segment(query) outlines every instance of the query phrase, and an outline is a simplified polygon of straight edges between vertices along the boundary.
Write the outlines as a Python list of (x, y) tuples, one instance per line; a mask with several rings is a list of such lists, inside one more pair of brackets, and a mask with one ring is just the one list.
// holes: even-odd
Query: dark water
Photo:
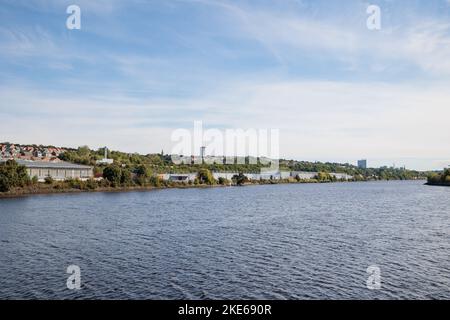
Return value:
[[(450, 188), (424, 186), (422, 182), (376, 182), (364, 183), (253, 186), (240, 188), (169, 190), (146, 192), (49, 195), (0, 200), (0, 298), (42, 298), (197, 299), (302, 299), (355, 299), (359, 298), (396, 299), (410, 298), (415, 299), (450, 298)], [(81, 267), (82, 290), (76, 291), (66, 289), (66, 267), (73, 264)], [(381, 290), (368, 290), (366, 268), (371, 265), (377, 265), (381, 271)]]

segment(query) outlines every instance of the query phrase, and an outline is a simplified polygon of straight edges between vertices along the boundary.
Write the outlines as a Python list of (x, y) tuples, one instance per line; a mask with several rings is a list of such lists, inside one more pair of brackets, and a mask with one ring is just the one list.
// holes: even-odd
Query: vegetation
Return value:
[(14, 161), (10, 160), (0, 164), (0, 192), (7, 192), (16, 187), (24, 187), (32, 183), (28, 175), (25, 167), (19, 165)]
[(249, 182), (249, 178), (242, 173), (237, 174), (239, 175), (235, 175), (232, 177), (232, 181), (237, 185), (240, 186), (244, 185), (244, 184)]
[[(197, 173), (204, 169), (214, 172), (232, 172), (258, 173), (269, 165), (260, 163), (259, 159), (241, 158), (243, 163), (224, 164), (225, 158), (222, 162), (197, 164), (180, 164), (176, 165), (171, 161), (171, 156), (163, 153), (142, 155), (134, 153), (132, 154), (115, 151), (110, 151), (108, 157), (114, 160), (114, 164), (126, 169), (132, 173), (140, 175), (141, 181), (146, 179), (153, 174), (172, 173)], [(340, 173), (345, 173), (353, 176), (357, 180), (400, 180), (423, 179), (427, 178), (427, 173), (401, 168), (383, 167), (362, 169), (350, 164), (330, 163), (313, 162), (289, 160), (280, 159), (279, 166), (281, 171), (296, 171), (329, 173), (333, 172)], [(80, 147), (77, 149), (70, 149), (59, 156), (63, 160), (75, 163), (94, 166), (94, 171), (98, 176), (102, 176), (103, 166), (96, 166), (96, 161), (102, 159), (104, 155), (104, 149), (91, 150), (87, 147)], [(322, 177), (325, 182), (327, 180), (332, 181), (331, 177)]]
[(200, 169), (200, 171), (198, 173), (198, 179), (201, 184), (214, 185), (216, 182), (210, 170), (206, 169)]
[(428, 176), (428, 184), (431, 185), (443, 185), (450, 186), (450, 169), (446, 169), (443, 173), (439, 174), (440, 173), (434, 173)]
[[(65, 181), (55, 181), (51, 178), (47, 178), (44, 184), (38, 183), (37, 177), (29, 178), (25, 167), (17, 165), (16, 161), (10, 161), (0, 164), (0, 192), (7, 192), (12, 189), (25, 188), (63, 191), (68, 189), (85, 190), (124, 188), (180, 187), (194, 185), (242, 185), (250, 183), (323, 183), (337, 181), (331, 172), (344, 173), (353, 176), (352, 181), (426, 179), (427, 173), (408, 170), (401, 168), (390, 168), (386, 167), (362, 169), (349, 164), (311, 162), (279, 159), (280, 171), (318, 172), (312, 179), (303, 179), (299, 177), (282, 180), (268, 180), (250, 181), (244, 173), (260, 173), (262, 168), (266, 168), (271, 164), (263, 164), (258, 159), (242, 158), (232, 164), (224, 164), (226, 160), (213, 163), (191, 164), (176, 164), (172, 162), (171, 156), (163, 153), (142, 155), (134, 153), (127, 153), (116, 151), (108, 151), (108, 158), (115, 160), (113, 165), (97, 164), (97, 160), (102, 160), (105, 152), (104, 147), (93, 151), (85, 145), (76, 149), (65, 148), (65, 152), (59, 155), (60, 159), (69, 162), (92, 166), (95, 179), (84, 181), (69, 178)], [(197, 173), (197, 177), (194, 181), (174, 182), (162, 180), (159, 175), (165, 173)], [(435, 174), (429, 177), (429, 183), (442, 184), (448, 183), (449, 178), (448, 170), (443, 175)], [(213, 172), (221, 172), (236, 173), (230, 181), (224, 178), (214, 179)]]
[(333, 176), (330, 174), (326, 172), (318, 172), (318, 173), (315, 178), (318, 182), (323, 182), (321, 183), (328, 182), (334, 182), (338, 180)]
[(230, 185), (231, 182), (227, 179), (222, 177), (219, 177), (218, 182), (218, 184), (223, 185)]

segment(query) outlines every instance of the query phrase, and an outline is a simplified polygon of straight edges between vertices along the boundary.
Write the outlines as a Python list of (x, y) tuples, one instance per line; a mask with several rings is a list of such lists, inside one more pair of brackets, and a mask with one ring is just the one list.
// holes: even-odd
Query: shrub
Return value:
[(115, 165), (110, 165), (112, 166), (107, 166), (103, 171), (103, 177), (109, 181), (113, 187), (114, 187), (118, 186), (121, 182), (122, 178), (122, 172), (121, 168)]
[(220, 185), (228, 185), (230, 183), (228, 179), (221, 177), (219, 177), (218, 182)]
[(150, 176), (150, 184), (156, 187), (161, 187), (161, 180), (160, 178), (156, 176), (152, 176), (151, 178)]
[(98, 186), (97, 182), (93, 179), (91, 178), (86, 181), (86, 187), (91, 190), (95, 190)]
[(33, 176), (31, 180), (31, 182), (34, 186), (35, 185), (38, 183), (38, 177), (37, 176)]
[(11, 186), (6, 176), (2, 175), (0, 175), (0, 192), (6, 192), (10, 190)]
[(216, 183), (216, 182), (210, 170), (206, 169), (200, 169), (198, 173), (198, 177), (199, 183), (207, 184), (208, 185), (212, 185)]
[(236, 185), (240, 186), (248, 182), (249, 182), (249, 178), (242, 173), (237, 174), (239, 175), (234, 175), (232, 179), (235, 183)]
[(132, 184), (131, 172), (125, 169), (121, 170), (121, 176), (120, 181), (121, 185), (126, 186), (128, 186)]
[(83, 189), (82, 183), (79, 179), (75, 179), (69, 178), (65, 180), (65, 182), (70, 188), (77, 189)]
[(50, 176), (46, 176), (44, 182), (45, 180), (45, 183), (50, 185), (54, 183), (54, 179)]

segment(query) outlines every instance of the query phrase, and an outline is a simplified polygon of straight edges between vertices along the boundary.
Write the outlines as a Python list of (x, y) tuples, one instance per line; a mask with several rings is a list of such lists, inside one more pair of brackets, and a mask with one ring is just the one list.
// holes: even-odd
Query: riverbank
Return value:
[(110, 193), (118, 192), (147, 191), (159, 190), (177, 188), (175, 189), (199, 188), (226, 187), (223, 185), (184, 185), (181, 184), (173, 186), (162, 186), (158, 187), (154, 186), (140, 186), (118, 187), (99, 187), (95, 189), (83, 189), (73, 188), (61, 189), (55, 188), (51, 186), (47, 187), (34, 187), (16, 188), (7, 192), (0, 192), (0, 199), (5, 198), (13, 198), (31, 196), (35, 195), (56, 194), (81, 193), (112, 192)]
[[(159, 186), (150, 185), (142, 186), (136, 186), (104, 187), (97, 187), (94, 189), (86, 188), (61, 188), (59, 184), (52, 185), (44, 183), (40, 183), (24, 187), (14, 188), (7, 192), (0, 192), (0, 199), (5, 198), (14, 198), (31, 196), (35, 195), (56, 194), (79, 193), (111, 192), (109, 193), (120, 192), (125, 192), (140, 191), (144, 192), (149, 191), (169, 189), (197, 189), (206, 188), (229, 187), (236, 187), (260, 185), (289, 184), (310, 184), (333, 183), (369, 182), (379, 180), (353, 181), (325, 181), (321, 182), (316, 180), (305, 181), (287, 180), (283, 180), (279, 181), (263, 181), (247, 182), (239, 185), (235, 184), (200, 184), (174, 183), (166, 184)], [(399, 180), (390, 180), (393, 181), (401, 181)]]

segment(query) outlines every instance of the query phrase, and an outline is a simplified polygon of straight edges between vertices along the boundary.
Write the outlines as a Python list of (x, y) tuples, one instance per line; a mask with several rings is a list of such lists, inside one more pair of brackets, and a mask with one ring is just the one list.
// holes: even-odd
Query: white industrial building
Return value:
[(16, 159), (15, 161), (20, 165), (22, 165), (26, 167), (28, 175), (32, 178), (36, 176), (40, 182), (44, 182), (45, 178), (50, 177), (58, 181), (62, 181), (70, 178), (75, 179), (86, 180), (93, 177), (93, 168), (89, 166), (79, 165), (61, 161), (56, 162), (34, 161)]

